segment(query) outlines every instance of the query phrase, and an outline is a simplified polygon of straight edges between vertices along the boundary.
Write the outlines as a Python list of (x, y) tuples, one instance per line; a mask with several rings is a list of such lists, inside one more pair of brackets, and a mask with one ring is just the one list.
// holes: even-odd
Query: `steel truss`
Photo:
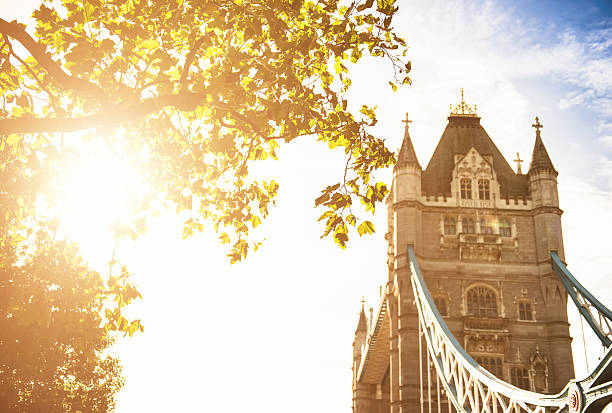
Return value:
[[(421, 329), (425, 338), (429, 355), (448, 397), (458, 412), (465, 413), (557, 413), (565, 412), (574, 413), (599, 413), (608, 402), (612, 401), (612, 354), (610, 346), (604, 357), (595, 369), (586, 379), (579, 381), (571, 380), (561, 393), (553, 395), (542, 394), (519, 389), (499, 379), (479, 365), (461, 346), (451, 332), (439, 313), (425, 283), (417, 262), (413, 247), (409, 245), (408, 250), (411, 273), (411, 280)], [(567, 272), (566, 280), (573, 280), (569, 283), (575, 287), (574, 295), (582, 297), (610, 321), (612, 313), (600, 303)], [(553, 266), (557, 261), (563, 265), (553, 252)]]

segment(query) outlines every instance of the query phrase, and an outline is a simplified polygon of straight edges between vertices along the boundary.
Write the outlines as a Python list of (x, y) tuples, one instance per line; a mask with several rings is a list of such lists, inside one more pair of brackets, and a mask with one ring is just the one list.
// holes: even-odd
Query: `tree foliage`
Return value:
[(277, 158), (278, 147), (302, 136), (314, 139), (347, 155), (344, 174), (324, 189), (314, 204), (322, 209), (323, 236), (331, 235), (337, 244), (344, 247), (353, 226), (359, 235), (372, 233), (375, 227), (352, 210), (355, 203), (370, 211), (387, 195), (386, 185), (371, 178), (373, 170), (394, 164), (394, 157), (381, 138), (370, 133), (377, 120), (373, 107), (348, 100), (349, 68), (366, 56), (384, 59), (394, 70), (391, 88), (409, 82), (410, 63), (404, 60), (405, 42), (394, 33), (392, 22), (397, 9), (393, 0), (360, 0), (352, 2), (333, 0), (46, 0), (34, 13), (35, 29), (0, 18), (0, 291), (0, 404), (9, 411), (109, 411), (122, 384), (119, 362), (105, 353), (117, 332), (131, 335), (142, 328), (139, 320), (128, 321), (123, 312), (124, 307), (139, 296), (125, 269), (105, 277), (87, 267), (72, 244), (56, 239), (57, 219), (44, 219), (38, 211), (41, 201), (53, 208), (62, 178), (89, 141), (104, 141), (111, 152), (141, 172), (150, 190), (139, 199), (131, 220), (115, 227), (117, 236), (137, 236), (145, 228), (143, 217), (152, 210), (151, 199), (163, 200), (181, 210), (192, 211), (183, 228), (186, 238), (210, 223), (228, 246), (231, 263), (243, 259), (251, 248), (260, 245), (252, 239), (252, 230), (266, 218), (280, 188), (273, 179), (258, 181), (248, 173), (256, 162)]
[(362, 222), (351, 206), (356, 202), (372, 212), (388, 191), (385, 184), (371, 181), (372, 170), (391, 165), (395, 159), (381, 138), (373, 136), (368, 129), (376, 123), (375, 109), (348, 100), (346, 95), (351, 83), (347, 70), (365, 56), (383, 57), (395, 70), (391, 88), (409, 82), (410, 63), (403, 60), (406, 43), (394, 33), (392, 21), (397, 9), (393, 0), (338, 1), (270, 0), (64, 0), (60, 8), (47, 0), (34, 14), (37, 25), (32, 37), (21, 24), (0, 19), (0, 87), (3, 92), (0, 129), (4, 142), (21, 142), (24, 134), (33, 134), (42, 138), (40, 152), (53, 147), (63, 154), (70, 141), (57, 139), (57, 132), (70, 132), (95, 128), (90, 139), (105, 139), (114, 152), (138, 167), (158, 194), (181, 209), (192, 209), (193, 214), (184, 224), (185, 237), (201, 229), (209, 221), (219, 233), (221, 242), (230, 244), (229, 258), (233, 263), (245, 257), (254, 244), (249, 234), (268, 214), (279, 188), (275, 180), (255, 181), (248, 171), (257, 160), (276, 159), (279, 146), (305, 135), (344, 151), (347, 158), (344, 176), (323, 190), (314, 204), (323, 208), (324, 235), (331, 234), (342, 248), (348, 240), (349, 228), (355, 226), (360, 235), (374, 231), (371, 222)]
[(124, 270), (121, 275), (105, 279), (87, 267), (78, 254), (75, 246), (64, 242), (53, 242), (48, 232), (41, 230), (35, 235), (32, 245), (26, 246), (17, 239), (10, 241), (4, 238), (0, 251), (0, 402), (3, 412), (104, 412), (113, 411), (116, 393), (124, 386), (119, 360), (106, 354), (114, 340), (112, 331), (124, 331), (130, 334), (142, 329), (139, 319), (130, 323), (121, 314), (121, 308), (140, 295), (127, 280), (129, 274)]
[(44, 219), (35, 212), (36, 201), (42, 196), (51, 201), (58, 192), (60, 168), (75, 154), (70, 150), (59, 151), (37, 136), (12, 135), (0, 141), (0, 404), (3, 412), (104, 412), (113, 410), (115, 396), (123, 385), (119, 360), (108, 355), (107, 351), (118, 333), (130, 335), (143, 330), (140, 320), (128, 321), (123, 311), (125, 306), (141, 295), (129, 281), (129, 274), (124, 266), (119, 273), (104, 277), (89, 268), (79, 255), (76, 246), (63, 240), (56, 240), (57, 219)]

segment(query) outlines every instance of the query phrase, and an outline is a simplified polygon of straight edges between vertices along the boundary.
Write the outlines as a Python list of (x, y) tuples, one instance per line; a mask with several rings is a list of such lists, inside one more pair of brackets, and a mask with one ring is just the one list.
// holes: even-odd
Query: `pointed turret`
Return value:
[[(388, 210), (388, 220), (389, 236), (387, 237), (390, 256), (389, 267), (389, 280), (393, 279), (394, 270), (397, 266), (396, 259), (405, 260), (408, 244), (416, 245), (417, 240), (416, 236), (417, 230), (420, 226), (420, 211), (416, 216), (411, 206), (405, 203), (419, 202), (421, 195), (421, 180), (422, 168), (418, 161), (411, 139), (409, 131), (409, 125), (412, 121), (408, 119), (408, 113), (406, 113), (405, 124), (405, 131), (403, 141), (398, 156), (398, 161), (394, 168), (391, 192), (387, 200)], [(407, 230), (398, 231), (397, 228), (406, 228)]]
[(549, 156), (547, 151), (541, 138), (541, 134), (540, 130), (543, 126), (539, 121), (539, 117), (536, 117), (536, 123), (532, 125), (536, 130), (536, 138), (533, 151), (531, 162), (529, 168), (528, 174), (532, 174), (537, 171), (544, 170), (552, 171), (556, 177), (558, 173), (555, 169)]
[(397, 165), (398, 167), (411, 164), (417, 166), (421, 168), (413, 146), (409, 132), (409, 125), (412, 121), (408, 119), (408, 114), (406, 114), (406, 118), (403, 122), (405, 123), (405, 132), (402, 144), (398, 156), (398, 160)]
[(534, 208), (536, 212), (534, 216), (537, 246), (536, 250), (540, 261), (550, 260), (550, 251), (556, 251), (563, 260), (564, 252), (560, 216), (562, 212), (559, 208), (557, 181), (558, 173), (554, 167), (542, 140), (540, 130), (543, 126), (537, 116), (533, 125), (536, 131), (536, 137), (531, 161), (528, 172), (529, 188)]
[(362, 304), (362, 308), (361, 310), (357, 327), (355, 333), (357, 334), (361, 332), (367, 332), (367, 321), (363, 306)]
[(357, 327), (355, 333), (355, 338), (353, 344), (353, 384), (355, 388), (357, 382), (357, 378), (362, 359), (362, 353), (364, 349), (366, 343), (367, 337), (367, 322), (366, 315), (364, 309), (364, 304), (366, 300), (362, 299), (362, 306)]

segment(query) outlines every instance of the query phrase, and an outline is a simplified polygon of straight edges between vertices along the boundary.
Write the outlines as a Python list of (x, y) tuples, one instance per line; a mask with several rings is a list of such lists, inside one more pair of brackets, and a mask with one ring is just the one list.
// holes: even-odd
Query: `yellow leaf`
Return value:
[(21, 141), (22, 137), (20, 134), (11, 134), (7, 139), (7, 144), (14, 147)]

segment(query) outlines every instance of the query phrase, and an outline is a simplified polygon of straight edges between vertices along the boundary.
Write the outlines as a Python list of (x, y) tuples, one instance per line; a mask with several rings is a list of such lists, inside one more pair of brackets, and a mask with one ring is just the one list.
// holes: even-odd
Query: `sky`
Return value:
[[(363, 295), (367, 306), (377, 308), (379, 288), (386, 280), (385, 210), (381, 205), (373, 219), (378, 230), (374, 236), (352, 239), (346, 251), (338, 249), (330, 239), (319, 239), (323, 228), (315, 221), (322, 212), (314, 208), (314, 200), (325, 186), (341, 180), (344, 161), (343, 154), (303, 138), (280, 149), (278, 158), (255, 173), (273, 177), (280, 185), (278, 201), (268, 220), (257, 229), (265, 241), (261, 249), (239, 265), (230, 265), (214, 234), (207, 232), (182, 241), (180, 218), (169, 214), (152, 221), (149, 232), (135, 243), (123, 241), (116, 252), (133, 273), (145, 299), (129, 308), (132, 315), (142, 319), (146, 332), (121, 341), (114, 350), (122, 359), (126, 384), (118, 399), (117, 412), (239, 412), (244, 410), (274, 412), (351, 412), (352, 342)], [(537, 115), (544, 126), (541, 134), (558, 174), (566, 257), (570, 270), (607, 305), (612, 307), (612, 259), (608, 242), (612, 229), (612, 35), (612, 6), (603, 2), (543, 1), (445, 1), (411, 2), (402, 0), (394, 25), (409, 45), (408, 57), (413, 61), (412, 84), (393, 94), (387, 84), (390, 73), (386, 66), (368, 60), (350, 68), (353, 81), (352, 100), (377, 106), (378, 123), (376, 130), (393, 149), (399, 149), (403, 134), (402, 120), (409, 111), (411, 136), (421, 165), (425, 168), (445, 126), (450, 104), (458, 104), (461, 87), (469, 104), (477, 105), (482, 124), (509, 162), (519, 151), (526, 171), (535, 139), (532, 124)], [(65, 227), (80, 244), (87, 259), (102, 270), (114, 248), (94, 214), (107, 208), (109, 199), (89, 193), (86, 205), (75, 199), (75, 210), (90, 210), (65, 221)], [(12, 1), (0, 0), (0, 16), (24, 20), (38, 3), (34, 0), (22, 1), (17, 9)], [(585, 353), (578, 320), (572, 317), (575, 362), (578, 378), (585, 375)], [(586, 340), (590, 367), (601, 354), (601, 348), (588, 334)], [(90, 179), (102, 182), (112, 169), (100, 164)], [(390, 171), (381, 171), (377, 177), (390, 182)]]

